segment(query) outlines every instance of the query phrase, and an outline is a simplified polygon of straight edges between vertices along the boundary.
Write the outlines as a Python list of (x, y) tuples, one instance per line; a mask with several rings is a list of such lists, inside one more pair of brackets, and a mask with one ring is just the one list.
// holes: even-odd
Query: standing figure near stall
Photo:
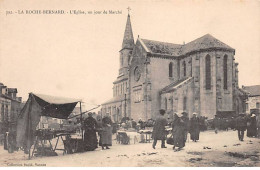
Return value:
[(99, 146), (102, 146), (101, 138), (102, 126), (102, 118), (99, 114), (96, 118), (97, 122), (97, 126), (96, 130), (98, 133), (99, 138), (98, 142)]
[(216, 114), (215, 117), (213, 121), (214, 128), (215, 130), (215, 134), (217, 134), (220, 128), (220, 124), (221, 120), (220, 119)]
[(112, 121), (109, 115), (109, 112), (102, 120), (102, 124), (101, 139), (101, 143), (102, 149), (110, 149), (109, 146), (112, 146)]
[(140, 126), (140, 129), (145, 129), (144, 124), (144, 123), (141, 118), (140, 118), (138, 122)]
[[(174, 144), (173, 149), (176, 151), (180, 151), (185, 145), (185, 120), (183, 116), (177, 114), (177, 113), (175, 114), (174, 115), (173, 123), (172, 125), (172, 129)], [(177, 147), (179, 148), (176, 148)]]
[(255, 114), (252, 114), (252, 115), (249, 119), (247, 123), (248, 127), (247, 125), (247, 137), (256, 137), (257, 135), (257, 129), (256, 118)]
[(246, 130), (247, 126), (247, 124), (246, 119), (244, 114), (239, 114), (239, 115), (236, 119), (236, 128), (238, 131), (238, 137), (240, 141), (243, 141), (244, 135), (244, 131)]
[(97, 145), (97, 137), (96, 132), (97, 126), (98, 128), (97, 121), (92, 117), (92, 113), (88, 113), (88, 118), (86, 118), (83, 125), (84, 125), (84, 131), (85, 129), (84, 136), (85, 150), (87, 151), (91, 151), (95, 150), (98, 146)]
[(165, 117), (164, 118), (165, 110), (161, 109), (159, 111), (160, 114), (156, 120), (153, 128), (152, 136), (154, 141), (153, 140), (153, 144), (152, 146), (154, 150), (157, 143), (157, 140), (161, 140), (161, 148), (168, 148), (165, 146), (166, 132), (165, 126), (167, 126), (167, 121)]
[(182, 112), (182, 120), (183, 120), (185, 125), (184, 130), (185, 137), (184, 135), (185, 139), (185, 143), (186, 142), (188, 134), (189, 126), (190, 126), (189, 123), (188, 113), (186, 112)]
[(258, 113), (256, 117), (256, 121), (257, 131), (257, 137), (260, 138), (260, 114)]
[(192, 141), (197, 142), (198, 139), (199, 141), (200, 127), (200, 122), (198, 117), (197, 116), (197, 112), (196, 114), (194, 111), (193, 116), (190, 121), (190, 137)]

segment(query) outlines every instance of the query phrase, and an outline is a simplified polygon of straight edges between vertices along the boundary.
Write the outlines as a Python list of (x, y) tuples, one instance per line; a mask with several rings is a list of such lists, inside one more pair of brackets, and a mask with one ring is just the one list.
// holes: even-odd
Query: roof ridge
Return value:
[(182, 46), (182, 44), (178, 44), (167, 42), (160, 41), (156, 40), (153, 40), (141, 38), (139, 39), (146, 41), (151, 41), (161, 43), (171, 44), (174, 45), (178, 45)]
[(196, 41), (201, 40), (204, 38), (208, 37), (212, 39), (214, 39), (221, 43), (222, 43), (230, 48), (232, 48), (233, 50), (233, 48), (221, 41), (215, 37), (208, 33), (209, 34), (206, 34), (200, 37), (185, 44), (184, 46), (188, 45)]
[(243, 86), (246, 87), (251, 87), (260, 86), (260, 85), (253, 85), (249, 86)]

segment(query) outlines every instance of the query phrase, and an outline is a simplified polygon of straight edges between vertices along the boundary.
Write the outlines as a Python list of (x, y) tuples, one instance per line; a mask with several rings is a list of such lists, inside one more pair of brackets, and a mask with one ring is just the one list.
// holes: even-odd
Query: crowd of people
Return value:
[(172, 128), (170, 140), (167, 139), (167, 137), (168, 133), (165, 128), (166, 127), (168, 123), (164, 115), (165, 114), (165, 110), (161, 109), (162, 110), (159, 110), (160, 115), (158, 117), (155, 121), (155, 123), (153, 129), (152, 137), (154, 141), (152, 147), (155, 149), (158, 140), (161, 140), (161, 148), (166, 148), (165, 143), (166, 138), (167, 140), (167, 143), (173, 145), (173, 150), (178, 151), (179, 151), (184, 147), (187, 140), (187, 136), (189, 132), (190, 133), (190, 137), (192, 141), (196, 142), (199, 140), (200, 128), (200, 120), (195, 112), (190, 120), (188, 117), (188, 113), (184, 112), (180, 114), (176, 112), (173, 115), (173, 119), (171, 123), (170, 121), (170, 124)]
[(259, 127), (257, 127), (257, 123), (256, 116), (255, 114), (247, 115), (243, 114), (239, 114), (239, 116), (235, 119), (236, 127), (236, 128), (238, 132), (238, 137), (240, 141), (243, 141), (244, 137), (244, 133), (247, 129), (247, 137), (260, 137), (259, 135), (259, 131), (260, 131)]
[[(190, 133), (190, 139), (194, 142), (199, 141), (199, 136), (201, 131), (206, 130), (208, 125), (206, 117), (200, 117), (194, 112), (189, 120), (188, 113), (184, 112), (180, 113), (173, 113), (173, 118), (169, 123), (169, 119), (165, 119), (165, 110), (159, 110), (159, 115), (156, 120), (150, 119), (145, 122), (141, 119), (137, 122), (132, 119), (126, 119), (122, 121), (114, 128), (111, 118), (108, 114), (102, 118), (98, 115), (96, 119), (93, 118), (91, 113), (88, 114), (88, 118), (85, 119), (83, 124), (84, 134), (85, 150), (95, 150), (98, 146), (98, 145), (102, 147), (102, 149), (110, 149), (110, 146), (112, 146), (112, 134), (116, 132), (112, 129), (116, 129), (120, 127), (126, 130), (131, 128), (137, 131), (144, 129), (147, 127), (152, 127), (152, 134), (153, 142), (152, 146), (155, 150), (158, 139), (161, 140), (161, 148), (166, 148), (165, 143), (173, 145), (173, 151), (179, 151), (184, 148), (187, 140), (188, 133)], [(244, 114), (240, 114), (235, 118), (227, 119), (216, 116), (212, 124), (215, 129), (215, 133), (217, 134), (219, 130), (227, 130), (230, 128), (238, 131), (238, 137), (241, 142), (244, 138), (244, 133), (247, 129), (247, 137), (259, 137), (259, 124), (257, 127), (257, 122), (260, 122), (258, 117), (258, 121), (255, 114), (248, 115)], [(171, 126), (170, 137), (167, 138), (167, 134), (169, 137), (169, 132), (165, 130), (167, 126)]]
[[(173, 150), (178, 151), (185, 147), (185, 145), (187, 138), (187, 134), (190, 133), (190, 139), (196, 143), (199, 139), (200, 131), (203, 129), (201, 125), (202, 119), (197, 116), (197, 113), (193, 113), (191, 119), (188, 118), (188, 114), (186, 112), (178, 113), (174, 113), (172, 122), (170, 122), (172, 128), (171, 135), (168, 139), (167, 137), (168, 133), (165, 128), (167, 125), (167, 121), (164, 115), (166, 111), (162, 109), (158, 111), (160, 114), (156, 120), (153, 129), (153, 137), (154, 141), (152, 147), (155, 149), (158, 140), (161, 140), (161, 148), (166, 148), (165, 143), (166, 139), (168, 144), (173, 145)], [(259, 132), (260, 131), (259, 126), (259, 115), (257, 118), (255, 114), (245, 115), (247, 114), (239, 114), (239, 116), (235, 118), (229, 119), (231, 120), (225, 119), (221, 119), (217, 115), (213, 122), (215, 129), (215, 133), (217, 134), (219, 129), (224, 130), (228, 130), (229, 126), (233, 129), (238, 131), (238, 137), (240, 141), (243, 141), (244, 135), (244, 131), (247, 130), (247, 137), (260, 137)]]
[[(99, 147), (98, 146), (98, 145), (102, 147), (103, 151), (105, 149), (110, 149), (109, 146), (112, 146), (112, 121), (109, 115), (107, 115), (102, 118), (98, 116), (97, 119), (97, 120), (92, 117), (92, 113), (88, 113), (88, 118), (85, 119), (83, 124), (84, 134), (84, 138), (85, 150), (88, 151), (92, 151)], [(97, 133), (95, 132), (98, 132), (99, 140), (99, 142), (98, 143)]]

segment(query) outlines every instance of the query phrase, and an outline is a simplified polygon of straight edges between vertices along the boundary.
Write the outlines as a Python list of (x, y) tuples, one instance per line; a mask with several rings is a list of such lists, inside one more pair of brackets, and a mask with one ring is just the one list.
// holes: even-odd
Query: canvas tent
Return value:
[(17, 147), (22, 147), (25, 149), (30, 149), (30, 148), (33, 144), (35, 137), (36, 128), (40, 120), (41, 115), (42, 116), (47, 116), (55, 118), (64, 119), (66, 119), (74, 109), (78, 102), (82, 102), (81, 101), (77, 99), (73, 99), (57, 97), (39, 94), (29, 93), (29, 97), (18, 118), (17, 125), (17, 135), (16, 139), (17, 143)]

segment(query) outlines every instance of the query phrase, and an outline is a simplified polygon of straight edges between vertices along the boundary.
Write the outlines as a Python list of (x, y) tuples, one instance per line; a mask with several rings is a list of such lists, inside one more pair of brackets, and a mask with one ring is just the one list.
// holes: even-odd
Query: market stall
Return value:
[[(29, 154), (29, 158), (33, 157), (34, 152), (43, 156), (48, 152), (51, 154), (55, 154), (55, 150), (61, 150), (57, 146), (58, 141), (61, 139), (64, 145), (63, 149), (64, 153), (71, 152), (72, 148), (70, 145), (69, 139), (71, 139), (71, 133), (67, 131), (54, 131), (43, 129), (36, 129), (39, 122), (41, 116), (44, 116), (61, 119), (67, 119), (78, 103), (80, 103), (80, 111), (81, 121), (82, 123), (81, 100), (57, 97), (39, 94), (30, 93), (28, 99), (19, 116), (17, 126), (17, 138), (16, 136), (17, 147), (23, 148), (24, 152)], [(53, 147), (51, 140), (56, 139), (56, 143)], [(46, 143), (49, 143), (48, 147), (46, 147)], [(83, 144), (83, 140), (81, 137), (80, 139), (78, 139), (82, 141)], [(31, 153), (31, 151), (33, 145), (33, 149)]]

